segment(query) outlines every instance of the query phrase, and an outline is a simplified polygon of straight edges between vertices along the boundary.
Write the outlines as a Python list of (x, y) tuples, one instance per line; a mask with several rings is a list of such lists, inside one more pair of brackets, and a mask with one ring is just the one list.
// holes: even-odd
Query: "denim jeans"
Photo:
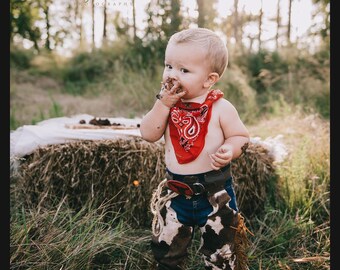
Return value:
[[(199, 195), (188, 198), (183, 195), (179, 195), (171, 200), (171, 207), (176, 211), (178, 220), (182, 223), (189, 226), (193, 226), (197, 225), (201, 227), (206, 223), (208, 215), (213, 211), (213, 209), (210, 203), (205, 195)], [(229, 207), (238, 212), (238, 208), (237, 205), (235, 192), (233, 187), (232, 178), (230, 177), (225, 184), (225, 189), (232, 200), (229, 201)]]

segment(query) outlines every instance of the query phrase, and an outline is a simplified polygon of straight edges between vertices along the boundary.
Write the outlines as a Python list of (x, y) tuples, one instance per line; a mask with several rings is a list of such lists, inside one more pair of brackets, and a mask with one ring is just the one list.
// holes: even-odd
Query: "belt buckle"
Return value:
[[(194, 195), (200, 195), (204, 193), (205, 192), (205, 188), (203, 184), (201, 183), (194, 183), (191, 185), (195, 188), (192, 189), (194, 193)], [(197, 192), (196, 193), (196, 188), (197, 186), (200, 190)]]
[(183, 180), (189, 185), (192, 187), (193, 195), (199, 195), (203, 194), (206, 190), (205, 186), (201, 183), (199, 182), (199, 178), (197, 176), (191, 175), (186, 175)]

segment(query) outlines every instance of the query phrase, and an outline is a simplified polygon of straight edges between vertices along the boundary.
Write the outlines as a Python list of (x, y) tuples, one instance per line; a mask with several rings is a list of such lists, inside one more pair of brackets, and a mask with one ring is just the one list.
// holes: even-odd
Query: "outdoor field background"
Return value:
[[(170, 34), (188, 27), (206, 27), (218, 32), (226, 42), (229, 52), (229, 65), (223, 77), (216, 85), (235, 106), (253, 138), (259, 137), (263, 140), (280, 135), (288, 153), (283, 161), (272, 165), (277, 176), (273, 185), (266, 186), (264, 193), (268, 198), (258, 198), (264, 202), (263, 210), (246, 217), (246, 224), (254, 236), (249, 236), (251, 243), (249, 250), (250, 269), (290, 270), (295, 269), (330, 269), (330, 149), (329, 136), (330, 114), (330, 40), (329, 36), (330, 8), (329, 0), (291, 0), (213, 1), (209, 1), (152, 0), (148, 1), (108, 0), (104, 1), (80, 0), (75, 1), (35, 0), (20, 1), (10, 0), (11, 35), (10, 68), (10, 126), (12, 132), (25, 125), (33, 125), (49, 118), (87, 114), (99, 117), (141, 118), (152, 106), (160, 87), (165, 46)], [(62, 201), (44, 193), (32, 196), (31, 189), (22, 190), (25, 179), (12, 175), (11, 184), (10, 269), (142, 269), (151, 269), (153, 261), (149, 245), (151, 226), (135, 226), (124, 218), (125, 212), (111, 212), (117, 194), (113, 194), (112, 201), (100, 203), (100, 194), (76, 210), (64, 196)], [(195, 233), (187, 270), (204, 270), (203, 261), (198, 253), (199, 233)], [(134, 167), (135, 158), (132, 153), (126, 160), (122, 159), (120, 169), (124, 175), (125, 166)], [(29, 203), (40, 196), (52, 200), (52, 204)], [(125, 210), (138, 211), (138, 199)], [(117, 149), (132, 149), (128, 142), (117, 145)], [(35, 161), (42, 162), (51, 152), (42, 153)], [(131, 185), (122, 191), (130, 196), (135, 191)], [(158, 150), (149, 145), (148, 150), (160, 157)], [(107, 158), (107, 165), (115, 164), (118, 160)], [(148, 164), (153, 164), (152, 157), (146, 157)], [(33, 181), (35, 176), (25, 173)], [(118, 180), (112, 174), (112, 183)], [(134, 181), (126, 177), (127, 184)], [(33, 157), (26, 157), (29, 162)]]

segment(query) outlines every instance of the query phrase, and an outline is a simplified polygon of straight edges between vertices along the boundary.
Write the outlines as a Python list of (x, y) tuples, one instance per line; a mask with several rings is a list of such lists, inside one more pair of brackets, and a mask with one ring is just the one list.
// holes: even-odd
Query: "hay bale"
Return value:
[(250, 143), (243, 147), (242, 155), (231, 163), (231, 169), (234, 180), (235, 190), (238, 205), (241, 212), (248, 218), (261, 213), (264, 209), (265, 203), (269, 201), (273, 204), (279, 199), (279, 193), (277, 189), (277, 183), (278, 177), (276, 170), (274, 156), (270, 155), (268, 149), (264, 148), (261, 144), (255, 143)]
[(160, 143), (150, 144), (137, 137), (128, 139), (89, 141), (82, 141), (55, 145), (39, 148), (26, 158), (20, 168), (20, 175), (16, 180), (16, 193), (22, 195), (18, 199), (22, 201), (29, 207), (38, 207), (47, 208), (56, 207), (62, 199), (72, 209), (79, 209), (89, 202), (94, 206), (99, 205), (104, 201), (110, 201), (113, 213), (124, 213), (124, 218), (132, 224), (139, 226), (152, 223), (149, 214), (149, 202), (152, 191), (164, 176), (163, 152), (164, 146)]
[[(122, 217), (134, 227), (150, 226), (152, 218), (149, 208), (150, 199), (153, 191), (165, 175), (164, 152), (164, 142), (148, 143), (137, 136), (124, 139), (93, 141), (83, 141), (60, 144), (40, 148), (24, 158), (20, 166), (20, 173), (15, 179), (14, 197), (29, 207), (54, 208), (58, 206), (61, 201), (74, 209), (79, 209), (90, 203), (93, 207), (109, 200), (113, 213), (123, 213)], [(235, 179), (235, 188), (240, 209), (246, 215), (254, 214), (262, 208), (267, 196), (267, 188), (275, 172), (273, 164), (273, 159), (268, 156), (268, 151), (258, 144), (250, 143), (248, 147), (239, 158), (232, 163), (232, 172)]]

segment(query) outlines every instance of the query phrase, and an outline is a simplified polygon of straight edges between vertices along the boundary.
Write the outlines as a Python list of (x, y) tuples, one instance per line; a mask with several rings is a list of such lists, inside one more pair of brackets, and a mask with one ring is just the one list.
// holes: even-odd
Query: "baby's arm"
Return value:
[(244, 144), (249, 142), (249, 133), (247, 129), (239, 117), (238, 113), (234, 106), (229, 102), (224, 99), (218, 104), (216, 104), (216, 109), (219, 113), (220, 125), (224, 134), (225, 140), (223, 145), (219, 147), (217, 151), (210, 155), (211, 161), (211, 167), (216, 170), (227, 165), (232, 160), (240, 156), (242, 152), (242, 147)]
[(176, 94), (176, 92), (180, 86), (179, 82), (175, 82), (173, 88), (169, 89), (164, 88), (161, 92), (159, 98), (155, 103), (153, 107), (143, 118), (141, 122), (140, 129), (141, 134), (143, 139), (150, 142), (154, 142), (160, 139), (163, 135), (165, 131), (170, 110), (171, 107), (175, 105), (178, 100), (186, 93), (184, 91)]
[(162, 104), (160, 100), (157, 100), (154, 105), (153, 107), (143, 118), (140, 125), (140, 129), (141, 135), (143, 139), (150, 142), (154, 142), (160, 139), (162, 136), (164, 134), (170, 109), (170, 108)]

